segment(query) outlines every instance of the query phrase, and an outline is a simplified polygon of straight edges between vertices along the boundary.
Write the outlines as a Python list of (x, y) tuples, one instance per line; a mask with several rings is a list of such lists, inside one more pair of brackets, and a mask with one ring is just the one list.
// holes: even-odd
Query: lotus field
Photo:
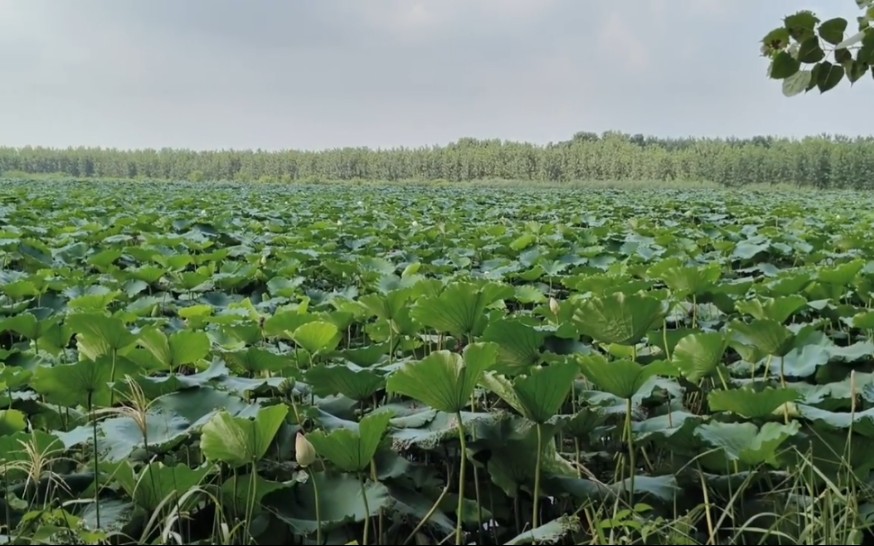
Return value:
[(863, 194), (685, 190), (542, 189), (376, 185), (256, 185), (111, 182), (6, 182), (0, 189), (0, 542), (94, 544), (527, 544), (856, 544), (868, 541), (874, 494), (869, 487), (874, 466), (874, 198)]

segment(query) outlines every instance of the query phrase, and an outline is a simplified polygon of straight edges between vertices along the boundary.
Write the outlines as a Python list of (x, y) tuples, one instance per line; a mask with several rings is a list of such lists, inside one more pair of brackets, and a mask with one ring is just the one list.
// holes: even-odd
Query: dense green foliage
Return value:
[(762, 40), (762, 54), (770, 58), (769, 77), (783, 81), (783, 94), (793, 96), (816, 89), (824, 93), (834, 88), (843, 81), (849, 81), (851, 86), (867, 75), (874, 77), (874, 29), (870, 26), (874, 17), (874, 0), (854, 0), (863, 13), (857, 17), (858, 28), (857, 32), (849, 32), (849, 22), (845, 18), (835, 17), (824, 20), (809, 10), (800, 11), (784, 18), (783, 25), (772, 30)]
[(551, 190), (438, 187), (269, 185), (7, 181), (0, 185), (0, 534), (20, 543), (348, 543), (455, 543), (851, 544), (870, 539), (874, 374), (874, 238), (874, 198), (863, 194), (694, 191)]
[(812, 137), (800, 141), (760, 136), (752, 139), (657, 139), (640, 135), (579, 133), (571, 140), (543, 146), (494, 140), (464, 139), (444, 147), (377, 150), (347, 148), (317, 152), (289, 151), (276, 152), (159, 150), (129, 151), (94, 149), (0, 148), (0, 172), (61, 173), (75, 177), (143, 178), (147, 179), (248, 181), (391, 180), (438, 180), (461, 181), (488, 179), (551, 181), (681, 181), (712, 182), (729, 186), (751, 184), (785, 184), (826, 188), (874, 188), (874, 138)]

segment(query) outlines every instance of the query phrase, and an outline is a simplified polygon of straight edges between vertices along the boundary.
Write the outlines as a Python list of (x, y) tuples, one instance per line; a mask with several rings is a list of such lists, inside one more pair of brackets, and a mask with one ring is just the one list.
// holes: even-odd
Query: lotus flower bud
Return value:
[(316, 460), (316, 452), (314, 447), (311, 443), (302, 433), (298, 432), (296, 437), (295, 448), (295, 455), (297, 463), (302, 467), (305, 468), (311, 465)]
[(557, 316), (560, 310), (560, 307), (558, 302), (554, 297), (550, 297), (549, 302), (549, 306), (550, 310), (553, 314)]

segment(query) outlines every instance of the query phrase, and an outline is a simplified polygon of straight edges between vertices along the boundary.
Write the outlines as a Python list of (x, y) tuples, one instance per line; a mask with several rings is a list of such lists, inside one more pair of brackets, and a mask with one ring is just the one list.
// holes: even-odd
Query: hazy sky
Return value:
[(787, 14), (804, 7), (831, 15), (857, 16), (854, 0), (294, 0), (0, 0), (0, 145), (222, 148), (323, 148), (347, 146), (387, 147), (443, 144), (464, 136), (547, 142), (570, 138), (575, 132), (612, 130), (663, 136), (798, 135), (823, 133), (870, 134), (874, 81), (868, 76), (851, 89), (844, 81), (838, 90), (788, 99), (782, 95), (779, 83), (766, 78), (767, 61), (759, 55), (759, 39)]

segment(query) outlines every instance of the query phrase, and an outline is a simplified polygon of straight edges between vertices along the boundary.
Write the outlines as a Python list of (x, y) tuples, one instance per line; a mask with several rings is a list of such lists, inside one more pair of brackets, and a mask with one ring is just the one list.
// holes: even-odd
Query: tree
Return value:
[(858, 31), (847, 37), (848, 21), (840, 17), (822, 20), (811, 11), (805, 10), (785, 17), (783, 25), (772, 30), (762, 40), (762, 54), (770, 58), (769, 75), (772, 79), (782, 80), (783, 92), (786, 96), (793, 96), (817, 88), (822, 94), (834, 88), (845, 79), (852, 85), (869, 72), (874, 78), (874, 27), (870, 26), (874, 18), (874, 0), (855, 0), (862, 13), (857, 19)]

